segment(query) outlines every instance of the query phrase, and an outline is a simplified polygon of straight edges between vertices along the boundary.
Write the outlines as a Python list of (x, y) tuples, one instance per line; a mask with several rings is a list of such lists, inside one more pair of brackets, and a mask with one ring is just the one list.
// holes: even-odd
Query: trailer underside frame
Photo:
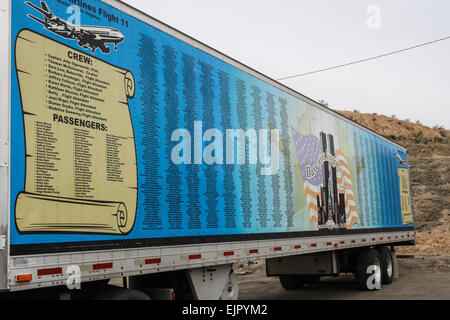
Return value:
[[(308, 237), (272, 240), (234, 242), (148, 248), (60, 253), (14, 256), (10, 258), (8, 269), (8, 290), (13, 291), (24, 290), (54, 286), (65, 286), (73, 269), (79, 268), (81, 282), (88, 282), (116, 278), (187, 269), (192, 269), (210, 266), (232, 264), (237, 262), (322, 252), (376, 246), (389, 246), (410, 245), (414, 244), (415, 238), (414, 229), (409, 231), (384, 232), (316, 237)], [(29, 280), (24, 282), (20, 281), (22, 275), (27, 275)]]

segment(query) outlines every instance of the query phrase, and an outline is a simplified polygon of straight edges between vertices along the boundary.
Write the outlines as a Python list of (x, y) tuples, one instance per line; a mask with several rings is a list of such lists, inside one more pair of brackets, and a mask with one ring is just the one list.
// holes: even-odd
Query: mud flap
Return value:
[(392, 250), (393, 269), (393, 278), (396, 279), (394, 280), (399, 279), (399, 271), (397, 258), (395, 250)]

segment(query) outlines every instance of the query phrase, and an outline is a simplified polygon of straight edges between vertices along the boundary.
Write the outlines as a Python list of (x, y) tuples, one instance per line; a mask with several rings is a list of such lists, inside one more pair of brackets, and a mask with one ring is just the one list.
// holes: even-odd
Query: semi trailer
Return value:
[[(112, 0), (73, 0), (19, 1), (1, 0), (0, 5), (0, 235), (0, 291), (5, 295), (42, 292), (54, 298), (145, 299), (151, 298), (238, 299), (238, 280), (232, 269), (234, 263), (265, 258), (267, 276), (278, 276), (284, 289), (298, 289), (325, 276), (354, 273), (361, 287), (370, 290), (391, 282), (398, 273), (394, 246), (414, 245), (415, 237), (410, 191), (407, 152), (405, 148), (259, 72), (120, 1)], [(123, 286), (111, 286), (110, 279), (123, 279)]]

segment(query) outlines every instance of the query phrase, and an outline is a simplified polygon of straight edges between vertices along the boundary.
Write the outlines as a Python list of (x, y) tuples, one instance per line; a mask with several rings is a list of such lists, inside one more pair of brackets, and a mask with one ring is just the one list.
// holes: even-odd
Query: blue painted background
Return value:
[[(298, 168), (294, 152), (288, 156), (280, 155), (280, 166), (277, 176), (263, 176), (259, 174), (260, 165), (173, 165), (170, 160), (171, 149), (177, 143), (169, 141), (172, 131), (183, 127), (193, 132), (193, 121), (203, 121), (203, 129), (216, 128), (223, 132), (230, 128), (269, 128), (269, 123), (279, 128), (283, 139), (291, 140), (290, 126), (295, 127), (297, 114), (311, 107), (304, 102), (258, 79), (99, 1), (82, 0), (86, 4), (100, 8), (128, 22), (128, 26), (113, 22), (92, 12), (98, 19), (91, 17), (82, 9), (81, 24), (115, 27), (125, 35), (125, 41), (118, 45), (118, 50), (106, 55), (97, 50), (94, 56), (133, 73), (137, 84), (136, 95), (129, 103), (135, 134), (138, 165), (138, 200), (137, 217), (133, 230), (126, 236), (73, 234), (59, 235), (20, 235), (13, 226), (11, 233), (11, 244), (23, 244), (192, 236), (265, 233), (315, 230), (313, 225), (305, 222), (304, 189), (300, 188), (295, 173)], [(396, 155), (404, 151), (348, 123), (341, 123), (339, 131), (349, 145), (346, 156), (352, 164), (363, 154), (367, 169), (361, 174), (352, 176), (358, 210), (359, 222), (354, 228), (377, 228), (402, 226), (399, 193)], [(12, 105), (11, 120), (12, 136), (11, 173), (11, 204), (24, 188), (25, 174), (25, 157), (24, 134), (19, 92), (14, 60), (14, 44), (17, 34), (25, 27), (88, 54), (92, 53), (77, 46), (76, 41), (64, 39), (42, 28), (40, 24), (28, 18), (26, 14), (41, 15), (21, 1), (14, 0), (12, 22)], [(48, 5), (55, 15), (67, 20), (67, 7), (71, 1), (46, 0)], [(327, 114), (323, 116), (322, 123), (339, 121)], [(11, 222), (14, 218), (14, 209), (12, 205)], [(295, 147), (290, 141), (290, 151)]]

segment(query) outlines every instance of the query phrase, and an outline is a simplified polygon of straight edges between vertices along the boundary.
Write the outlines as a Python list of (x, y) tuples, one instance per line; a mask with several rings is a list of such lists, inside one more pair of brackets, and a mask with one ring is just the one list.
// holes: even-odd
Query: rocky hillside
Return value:
[(369, 128), (407, 148), (410, 165), (410, 173), (412, 192), (414, 217), (417, 230), (417, 247), (407, 249), (417, 253), (450, 255), (450, 131), (440, 127), (430, 128), (421, 124), (377, 114), (364, 114), (359, 112), (337, 111), (345, 116)]
[(373, 130), (386, 137), (389, 137), (393, 139), (409, 138), (438, 141), (441, 141), (450, 136), (450, 131), (442, 127), (438, 127), (430, 128), (422, 124), (418, 121), (413, 123), (407, 120), (398, 120), (395, 116), (391, 117), (375, 114), (364, 114), (359, 112), (343, 111), (337, 111), (341, 114)]

